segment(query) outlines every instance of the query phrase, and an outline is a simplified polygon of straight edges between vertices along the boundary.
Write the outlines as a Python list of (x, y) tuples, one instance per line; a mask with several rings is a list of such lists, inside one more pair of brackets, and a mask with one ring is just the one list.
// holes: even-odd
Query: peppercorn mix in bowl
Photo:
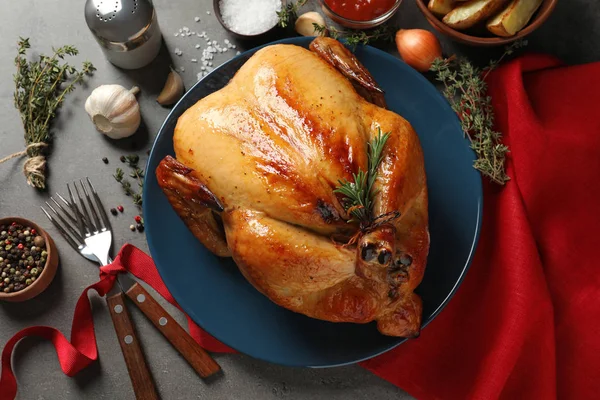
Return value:
[(28, 220), (18, 217), (0, 218), (0, 300), (11, 302), (21, 302), (31, 299), (43, 292), (52, 281), (56, 273), (58, 265), (58, 253), (53, 240), (45, 231), (36, 224)]

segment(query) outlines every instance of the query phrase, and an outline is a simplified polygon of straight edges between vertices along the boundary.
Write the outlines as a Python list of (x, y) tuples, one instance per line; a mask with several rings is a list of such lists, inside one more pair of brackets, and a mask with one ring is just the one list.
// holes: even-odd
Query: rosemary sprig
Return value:
[(84, 61), (80, 72), (70, 64), (60, 62), (67, 56), (74, 56), (78, 54), (78, 50), (73, 46), (68, 45), (53, 49), (52, 56), (39, 55), (38, 61), (28, 61), (26, 57), (27, 50), (31, 47), (28, 38), (19, 38), (18, 45), (18, 54), (15, 59), (16, 71), (14, 75), (15, 88), (14, 97), (14, 104), (20, 113), (25, 133), (24, 135), (27, 149), (15, 156), (26, 154), (29, 158), (24, 167), (24, 171), (28, 184), (40, 189), (45, 189), (45, 170), (47, 149), (52, 139), (50, 128), (51, 123), (62, 104), (66, 95), (74, 90), (76, 84), (81, 84), (86, 76), (92, 75), (95, 68), (90, 62)]
[(444, 84), (443, 94), (459, 117), (463, 131), (470, 141), (471, 148), (475, 151), (477, 158), (474, 163), (474, 168), (497, 184), (504, 185), (510, 178), (505, 171), (505, 158), (509, 148), (501, 142), (502, 134), (494, 129), (494, 114), (491, 99), (487, 94), (487, 84), (485, 80), (489, 73), (507, 56), (528, 43), (523, 40), (519, 40), (506, 47), (504, 52), (498, 60), (491, 61), (487, 68), (480, 69), (464, 58), (451, 58), (435, 60), (430, 69), (436, 73), (436, 79)]
[(138, 192), (134, 191), (131, 184), (124, 176), (124, 172), (121, 168), (117, 168), (116, 172), (113, 176), (116, 181), (120, 183), (126, 195), (132, 197), (133, 203), (141, 209), (142, 205), (142, 197), (143, 185), (144, 171), (138, 165), (139, 159), (139, 155), (130, 155), (126, 156), (122, 156), (121, 160), (126, 163), (130, 167), (131, 171), (129, 174), (130, 177), (136, 179), (138, 186)]
[(393, 42), (398, 28), (392, 25), (384, 24), (374, 29), (368, 30), (342, 30), (332, 26), (326, 26), (315, 23), (313, 23), (315, 33), (322, 35), (327, 34), (335, 39), (345, 38), (347, 43), (352, 49), (354, 51), (358, 45), (366, 45), (378, 41)]
[(298, 12), (300, 8), (304, 6), (307, 2), (307, 0), (297, 0), (296, 2), (292, 1), (288, 2), (281, 10), (277, 12), (279, 19), (278, 25), (283, 28), (285, 28), (290, 25), (294, 23), (298, 16)]
[(381, 130), (378, 126), (378, 134), (368, 144), (368, 169), (366, 172), (361, 169), (355, 174), (353, 174), (353, 183), (345, 179), (339, 181), (339, 185), (334, 191), (334, 193), (339, 193), (346, 197), (342, 198), (342, 203), (346, 211), (353, 217), (347, 222), (358, 222), (362, 231), (372, 225), (379, 217), (374, 217), (372, 212), (373, 204), (373, 198), (376, 194), (372, 188), (377, 178), (378, 168), (382, 160), (384, 147), (389, 137), (389, 133), (382, 134)]

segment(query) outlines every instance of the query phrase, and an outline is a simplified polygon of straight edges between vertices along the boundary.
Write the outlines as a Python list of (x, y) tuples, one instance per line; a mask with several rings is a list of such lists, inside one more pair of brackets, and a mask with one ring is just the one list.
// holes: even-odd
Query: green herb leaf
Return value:
[(519, 40), (506, 47), (504, 52), (498, 60), (491, 61), (487, 68), (481, 69), (476, 67), (466, 59), (462, 58), (436, 59), (430, 68), (436, 75), (436, 79), (444, 84), (443, 94), (448, 100), (453, 110), (458, 114), (464, 134), (470, 141), (470, 145), (477, 155), (473, 167), (497, 184), (503, 185), (511, 179), (505, 172), (505, 158), (510, 149), (501, 142), (502, 134), (494, 129), (494, 114), (491, 99), (487, 94), (487, 85), (485, 80), (490, 72), (499, 65), (504, 58), (528, 43), (524, 40)]
[(333, 191), (343, 195), (342, 204), (346, 210), (353, 217), (347, 222), (357, 222), (363, 230), (372, 225), (380, 217), (374, 217), (372, 207), (373, 203), (373, 199), (376, 194), (373, 189), (374, 184), (377, 178), (379, 166), (383, 158), (383, 150), (389, 137), (389, 133), (382, 134), (381, 130), (378, 126), (378, 134), (368, 144), (368, 171), (366, 172), (361, 169), (355, 174), (353, 174), (353, 182), (344, 179), (339, 181), (339, 186)]

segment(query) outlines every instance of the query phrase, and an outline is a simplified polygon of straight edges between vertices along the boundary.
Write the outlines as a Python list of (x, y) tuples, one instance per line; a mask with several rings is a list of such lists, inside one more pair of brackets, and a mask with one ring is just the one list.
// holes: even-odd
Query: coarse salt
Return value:
[(199, 22), (200, 21), (200, 17), (196, 16), (195, 18), (195, 22)]
[(185, 68), (182, 66), (181, 65), (180, 70), (181, 72), (185, 72)]
[(201, 47), (200, 44), (196, 44), (195, 47), (197, 49), (199, 49)]
[(250, 2), (246, 0), (219, 0), (219, 6), (224, 24), (230, 29), (240, 34), (249, 35), (260, 34), (270, 29), (276, 25), (278, 21), (278, 17), (277, 12), (281, 11), (282, 4), (281, 0), (254, 0)]

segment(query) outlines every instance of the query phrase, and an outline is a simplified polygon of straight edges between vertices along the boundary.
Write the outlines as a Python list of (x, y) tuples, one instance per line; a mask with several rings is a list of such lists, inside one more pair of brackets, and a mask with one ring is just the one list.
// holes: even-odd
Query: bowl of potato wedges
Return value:
[(483, 46), (491, 46), (504, 45), (526, 36), (543, 24), (553, 11), (558, 0), (416, 0), (418, 6), (429, 22), (435, 29), (457, 41), (470, 45)]

